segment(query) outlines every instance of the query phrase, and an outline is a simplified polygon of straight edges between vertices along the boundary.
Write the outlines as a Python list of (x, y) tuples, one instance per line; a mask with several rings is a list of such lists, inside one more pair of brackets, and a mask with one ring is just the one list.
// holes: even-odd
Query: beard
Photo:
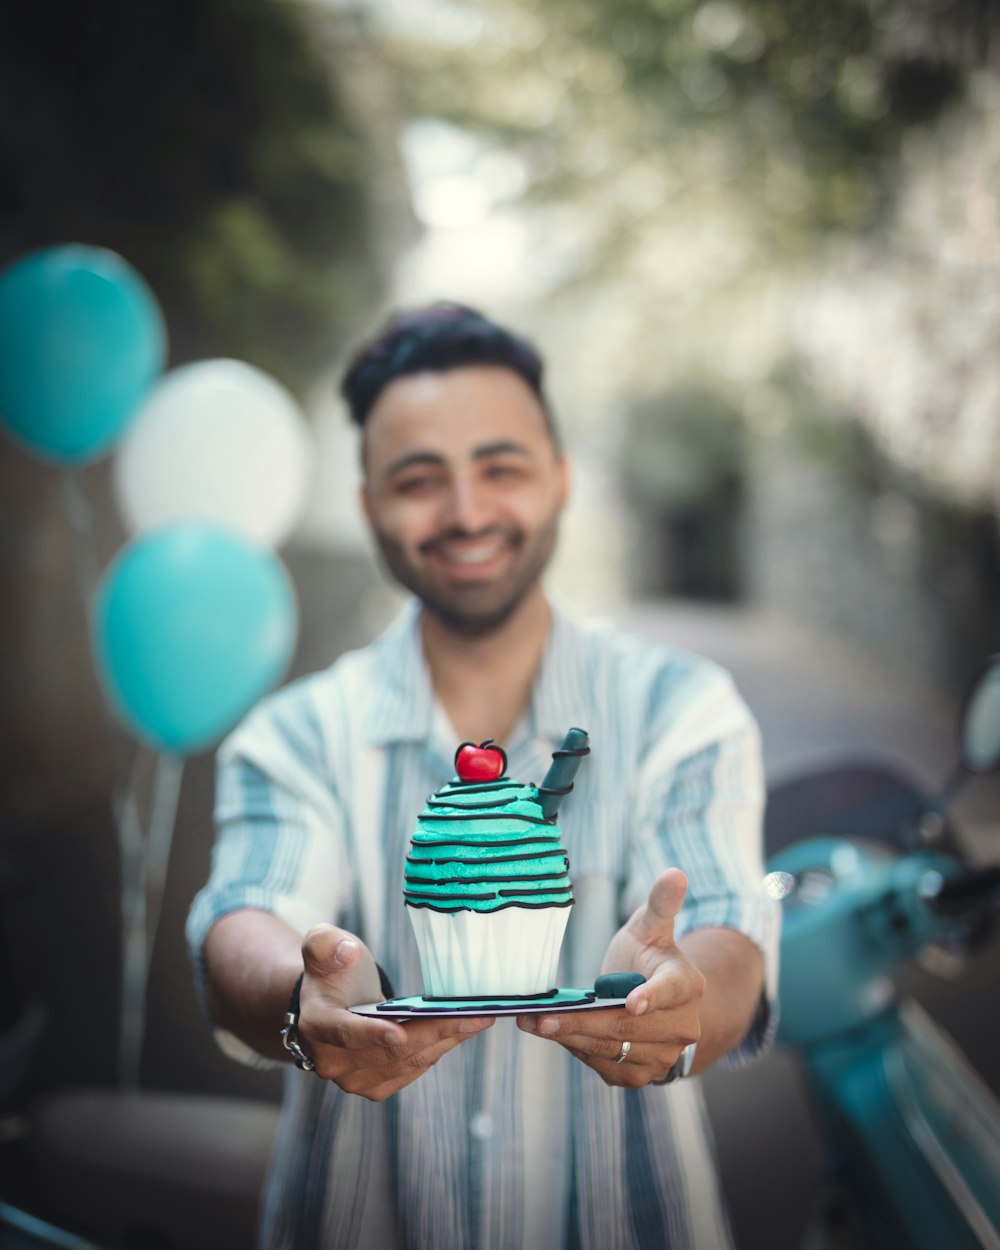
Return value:
[(490, 526), (474, 535), (459, 529), (448, 530), (420, 546), (420, 553), (430, 553), (437, 544), (453, 539), (480, 539), (502, 533), (514, 551), (514, 559), (504, 575), (487, 583), (445, 584), (431, 572), (415, 565), (399, 542), (373, 524), (373, 530), (383, 562), (393, 578), (418, 598), (426, 609), (453, 633), (469, 639), (482, 638), (502, 628), (536, 586), (555, 549), (560, 509), (556, 510), (530, 538), (523, 530), (502, 526)]

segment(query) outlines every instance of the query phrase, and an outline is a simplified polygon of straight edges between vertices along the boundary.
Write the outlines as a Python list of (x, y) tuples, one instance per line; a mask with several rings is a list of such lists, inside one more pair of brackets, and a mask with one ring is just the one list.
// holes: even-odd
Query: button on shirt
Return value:
[[(561, 1246), (601, 1250), (719, 1250), (730, 1245), (698, 1080), (636, 1090), (610, 1087), (556, 1043), (525, 1034), (505, 1019), (458, 1047), (407, 1088), (377, 1105), (289, 1066), (283, 1111), (265, 1195), (260, 1246), (265, 1250), (459, 1250), (549, 1250)], [(575, 896), (560, 960), (560, 986), (592, 987), (609, 941), (666, 866), (680, 866), (690, 882), (676, 933), (704, 926), (729, 926), (747, 935), (765, 953), (767, 993), (750, 1032), (725, 1063), (747, 1063), (764, 1049), (773, 1035), (779, 912), (763, 891), (760, 832), (763, 791), (758, 732), (727, 674), (708, 660), (579, 623), (557, 608), (528, 712), (506, 747), (511, 778), (539, 783), (568, 727), (587, 728), (593, 747), (559, 813)], [(203, 986), (202, 946), (209, 927), (228, 910), (258, 908), (274, 912), (300, 932), (328, 920), (360, 935), (401, 995), (421, 993), (422, 977), (402, 891), (408, 841), (426, 797), (453, 776), (456, 736), (433, 696), (419, 640), (419, 608), (413, 604), (378, 641), (265, 700), (220, 748), (216, 816), (218, 832), (210, 880), (194, 901), (187, 926), (192, 955)], [(217, 1029), (218, 1042), (234, 1057), (264, 1063), (233, 1036)]]

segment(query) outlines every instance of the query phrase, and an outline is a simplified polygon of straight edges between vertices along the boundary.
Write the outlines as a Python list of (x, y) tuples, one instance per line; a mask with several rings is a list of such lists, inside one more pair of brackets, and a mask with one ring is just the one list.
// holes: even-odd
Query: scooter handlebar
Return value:
[(974, 870), (959, 878), (944, 882), (938, 892), (924, 899), (928, 906), (937, 913), (951, 916), (960, 915), (985, 903), (996, 907), (1000, 902), (1000, 866), (992, 866), (987, 868)]

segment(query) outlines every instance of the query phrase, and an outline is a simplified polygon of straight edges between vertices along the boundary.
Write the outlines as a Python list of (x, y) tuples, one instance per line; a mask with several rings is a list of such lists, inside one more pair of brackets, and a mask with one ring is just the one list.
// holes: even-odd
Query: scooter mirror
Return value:
[(962, 722), (961, 745), (962, 763), (973, 773), (986, 773), (1000, 765), (1000, 653), (990, 658), (974, 684), (967, 698)]

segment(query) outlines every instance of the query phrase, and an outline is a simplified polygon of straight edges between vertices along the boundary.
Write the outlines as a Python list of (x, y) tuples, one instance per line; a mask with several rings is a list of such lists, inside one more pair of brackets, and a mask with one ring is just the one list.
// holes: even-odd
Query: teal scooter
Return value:
[(1000, 1250), (1000, 1105), (955, 1045), (916, 1003), (901, 995), (891, 979), (894, 971), (930, 950), (957, 952), (985, 935), (1000, 905), (1000, 867), (972, 868), (962, 855), (947, 816), (950, 801), (962, 781), (1000, 766), (1000, 654), (987, 663), (965, 700), (960, 728), (961, 762), (942, 791), (930, 800), (905, 781), (884, 770), (863, 767), (834, 770), (782, 786), (770, 796), (767, 829), (770, 856), (766, 886), (784, 905), (779, 1043), (797, 1055), (822, 1128), (827, 1149), (829, 1186), (818, 1200), (806, 1243), (811, 1250), (842, 1246), (870, 1250)]

